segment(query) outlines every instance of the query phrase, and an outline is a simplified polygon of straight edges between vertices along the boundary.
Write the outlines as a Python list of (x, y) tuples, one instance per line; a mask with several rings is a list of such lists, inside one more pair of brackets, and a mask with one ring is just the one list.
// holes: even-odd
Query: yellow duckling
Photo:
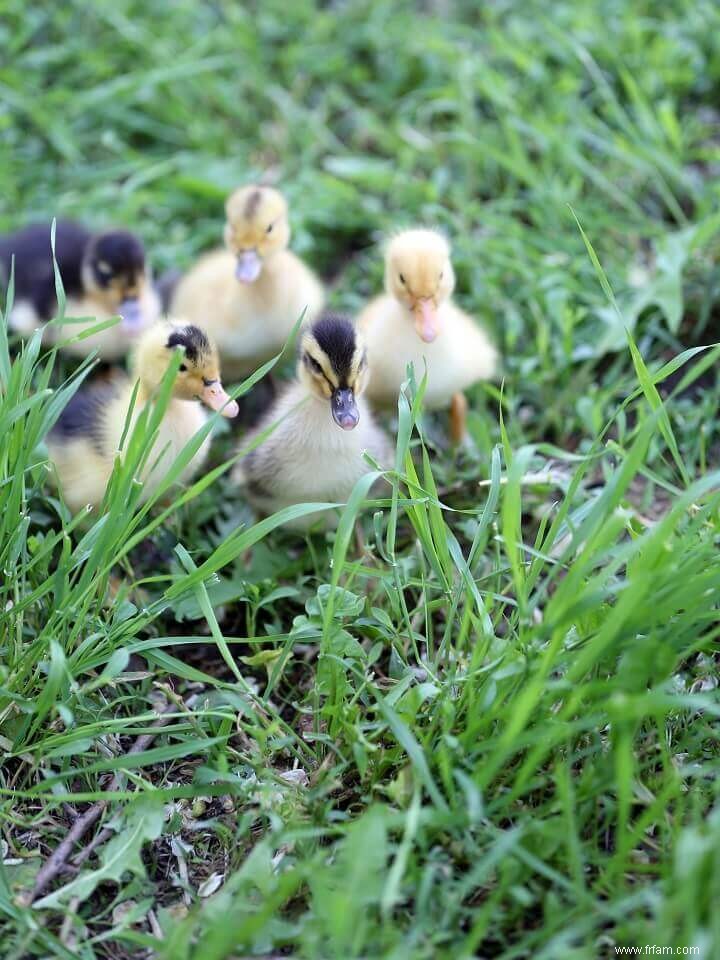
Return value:
[(308, 322), (317, 317), (325, 300), (321, 283), (307, 266), (289, 250), (290, 228), (286, 201), (278, 191), (268, 187), (251, 185), (236, 190), (227, 200), (224, 236), (226, 249), (205, 254), (178, 284), (172, 302), (172, 311), (193, 321), (203, 322), (218, 346), (226, 375), (231, 378), (245, 376), (280, 351), (303, 311)]
[(385, 294), (368, 303), (358, 319), (358, 327), (366, 340), (370, 373), (367, 393), (371, 401), (388, 406), (395, 404), (409, 362), (413, 362), (416, 377), (419, 383), (427, 363), (428, 379), (424, 401), (430, 410), (450, 406), (450, 431), (453, 442), (458, 443), (464, 438), (467, 403), (463, 391), (476, 382), (494, 376), (499, 356), (483, 330), (451, 300), (455, 282), (448, 241), (441, 235), (428, 229), (412, 229), (398, 234), (388, 244), (385, 261)]
[[(225, 417), (237, 416), (238, 406), (222, 388), (217, 352), (205, 333), (198, 327), (175, 321), (160, 322), (144, 333), (138, 342), (133, 359), (134, 379), (119, 373), (112, 381), (83, 388), (73, 396), (47, 438), (48, 449), (67, 504), (74, 512), (87, 505), (98, 506), (102, 500), (119, 449), (136, 380), (139, 385), (128, 436), (144, 406), (152, 400), (168, 368), (175, 350), (182, 349), (184, 356), (174, 383), (172, 396), (162, 419), (152, 452), (140, 479), (144, 482), (143, 499), (147, 499), (159, 485), (170, 466), (188, 441), (207, 420), (197, 400), (216, 410), (221, 410)], [(200, 468), (208, 453), (209, 437), (179, 477), (184, 483)]]
[[(296, 380), (289, 385), (244, 444), (251, 442), (253, 437), (279, 421), (273, 432), (241, 461), (233, 477), (244, 486), (248, 501), (262, 513), (272, 513), (293, 504), (308, 502), (346, 502), (357, 480), (371, 469), (361, 454), (366, 450), (383, 466), (390, 467), (393, 455), (387, 436), (375, 423), (363, 396), (368, 369), (365, 349), (351, 321), (342, 316), (328, 314), (303, 331), (300, 346)], [(321, 519), (324, 525), (332, 524), (335, 518), (326, 515), (305, 517), (288, 525), (305, 528)]]

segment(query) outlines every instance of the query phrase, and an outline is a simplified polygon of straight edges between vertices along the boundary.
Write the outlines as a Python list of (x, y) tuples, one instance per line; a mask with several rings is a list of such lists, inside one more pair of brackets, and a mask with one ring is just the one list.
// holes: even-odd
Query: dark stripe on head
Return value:
[(251, 220), (255, 215), (256, 213), (262, 198), (262, 193), (260, 189), (256, 189), (251, 192), (247, 198), (244, 209), (244, 216), (247, 220)]
[(94, 236), (89, 243), (86, 259), (90, 266), (96, 283), (103, 288), (107, 287), (113, 279), (122, 279), (129, 283), (136, 283), (139, 275), (145, 271), (145, 253), (141, 240), (128, 230), (113, 230)]
[(327, 357), (339, 381), (341, 387), (346, 385), (352, 370), (352, 364), (356, 346), (355, 330), (352, 322), (346, 316), (335, 314), (326, 314), (311, 327), (311, 332), (314, 338)]
[(95, 260), (105, 262), (117, 273), (142, 271), (145, 267), (145, 253), (143, 245), (139, 238), (129, 231), (123, 230), (114, 230), (96, 235), (90, 242), (90, 251)]
[(168, 339), (166, 346), (170, 348), (178, 346), (184, 347), (186, 356), (193, 362), (196, 362), (199, 356), (210, 352), (210, 344), (208, 339), (204, 332), (194, 325), (190, 325), (173, 330)]

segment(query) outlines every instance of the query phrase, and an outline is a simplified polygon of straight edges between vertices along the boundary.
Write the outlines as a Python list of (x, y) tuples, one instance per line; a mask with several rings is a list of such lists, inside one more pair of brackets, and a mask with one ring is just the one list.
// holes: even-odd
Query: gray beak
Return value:
[(121, 303), (118, 309), (118, 313), (122, 320), (122, 328), (129, 333), (135, 333), (141, 331), (144, 325), (144, 318), (137, 298), (133, 297), (125, 300)]
[(346, 430), (350, 430), (357, 426), (359, 419), (359, 412), (357, 407), (352, 389), (344, 388), (334, 390), (331, 399), (331, 409), (333, 418), (337, 425)]

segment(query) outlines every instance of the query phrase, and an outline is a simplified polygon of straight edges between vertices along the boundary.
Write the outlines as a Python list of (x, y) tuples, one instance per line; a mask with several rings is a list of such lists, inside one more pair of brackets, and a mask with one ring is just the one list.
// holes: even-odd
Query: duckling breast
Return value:
[(368, 317), (365, 333), (368, 350), (369, 378), (367, 393), (372, 402), (387, 406), (394, 406), (402, 383), (407, 379), (407, 367), (412, 362), (416, 383), (420, 383), (427, 369), (427, 383), (424, 400), (427, 409), (440, 409), (446, 407), (455, 393), (466, 389), (479, 380), (492, 377), (496, 366), (497, 352), (482, 328), (451, 303), (444, 304), (438, 309), (439, 333), (435, 340), (428, 344), (420, 339), (402, 306), (388, 297), (380, 310)]

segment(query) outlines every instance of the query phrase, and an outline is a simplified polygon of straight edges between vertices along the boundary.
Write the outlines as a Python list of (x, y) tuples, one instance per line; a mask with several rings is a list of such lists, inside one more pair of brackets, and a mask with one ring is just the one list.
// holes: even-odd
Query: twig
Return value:
[(45, 863), (38, 874), (32, 892), (20, 895), (19, 899), (24, 906), (29, 906), (40, 894), (62, 869), (76, 842), (80, 840), (85, 833), (100, 816), (104, 807), (104, 801), (100, 801), (91, 807), (74, 822), (68, 834)]
[(91, 856), (95, 849), (109, 839), (114, 830), (106, 826), (102, 828), (85, 847), (82, 848), (72, 861), (75, 867), (79, 867)]
[[(77, 868), (81, 866), (94, 852), (97, 848), (102, 846), (110, 837), (113, 831), (108, 827), (103, 827), (100, 833), (96, 833), (88, 845), (73, 857), (73, 862)], [(187, 714), (192, 723), (193, 717), (191, 708), (198, 699), (198, 694), (194, 694), (186, 700), (176, 694), (174, 690), (168, 689), (165, 694), (173, 701), (165, 707), (165, 714), (174, 705), (181, 711)], [(144, 743), (139, 749), (143, 750), (148, 745)], [(131, 750), (130, 753), (137, 753), (137, 750)], [(149, 738), (150, 734), (147, 733), (143, 735)]]
[[(98, 800), (76, 819), (67, 835), (41, 868), (36, 878), (33, 890), (28, 894), (21, 895), (20, 899), (23, 905), (30, 905), (35, 901), (48, 885), (62, 870), (70, 856), (75, 845), (99, 818), (107, 805), (107, 800)], [(159, 714), (158, 718), (153, 723), (151, 732), (139, 736), (129, 750), (127, 756), (142, 752), (154, 739), (160, 728), (166, 724), (170, 718), (168, 714), (174, 706), (166, 701), (162, 705), (156, 708)], [(106, 791), (110, 793), (118, 790), (121, 783), (121, 773), (116, 773)], [(110, 835), (106, 827), (92, 843), (92, 850), (98, 845), (103, 834)], [(83, 862), (85, 857), (74, 862)]]

